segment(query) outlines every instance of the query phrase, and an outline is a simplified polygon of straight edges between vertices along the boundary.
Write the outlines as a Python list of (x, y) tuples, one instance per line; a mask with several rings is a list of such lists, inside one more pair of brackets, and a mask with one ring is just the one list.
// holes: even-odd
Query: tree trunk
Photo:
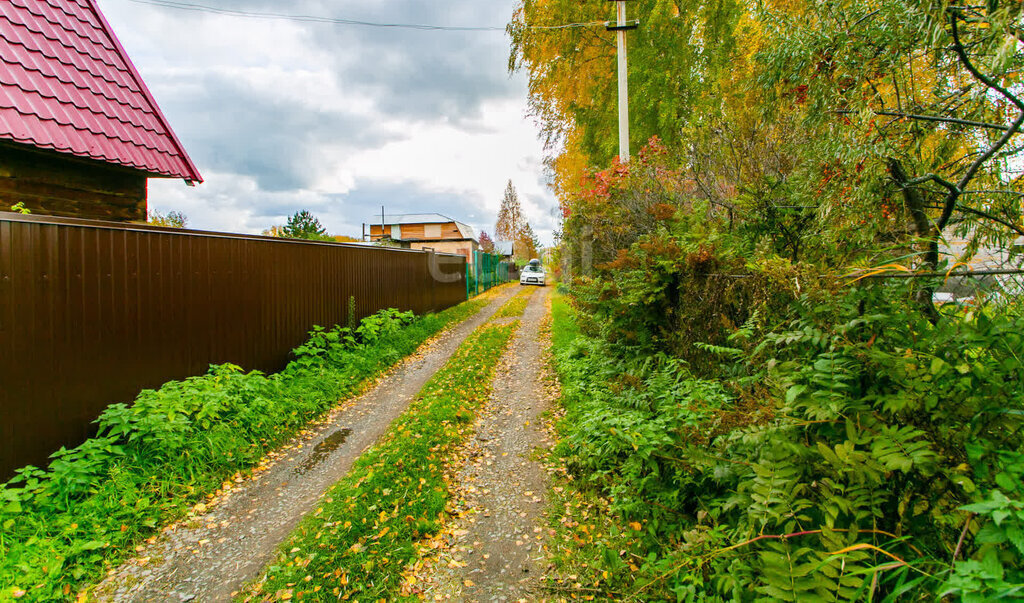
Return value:
[[(912, 231), (917, 241), (915, 247), (921, 251), (920, 262), (917, 266), (921, 272), (933, 272), (937, 270), (939, 259), (938, 241), (941, 233), (936, 229), (926, 212), (924, 200), (919, 189), (913, 186), (907, 186), (908, 178), (899, 160), (891, 157), (888, 161), (888, 171), (893, 180), (902, 191), (905, 205), (910, 215)], [(924, 280), (918, 282), (914, 295), (915, 300), (932, 323), (936, 322), (939, 316), (933, 302), (934, 288), (929, 281)]]

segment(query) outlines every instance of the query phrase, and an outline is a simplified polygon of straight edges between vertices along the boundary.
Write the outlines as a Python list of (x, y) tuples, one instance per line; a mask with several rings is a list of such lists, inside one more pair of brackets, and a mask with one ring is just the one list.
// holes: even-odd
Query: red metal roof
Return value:
[(149, 91), (93, 0), (0, 0), (0, 138), (141, 170), (154, 175), (182, 178), (191, 182), (202, 182), (202, 178), (168, 124)]

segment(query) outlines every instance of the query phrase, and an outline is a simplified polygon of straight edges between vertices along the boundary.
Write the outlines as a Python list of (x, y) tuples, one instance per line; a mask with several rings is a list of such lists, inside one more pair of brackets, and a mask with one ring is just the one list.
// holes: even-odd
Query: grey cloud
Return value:
[[(355, 49), (347, 48), (337, 39), (324, 40), (324, 44), (336, 51), (339, 78), (348, 79), (359, 89), (370, 90), (378, 100), (381, 111), (418, 120), (447, 119), (458, 123), (478, 117), (481, 104), (489, 99), (509, 97), (517, 91), (505, 70), (507, 43), (504, 34), (493, 32), (442, 32), (398, 31), (378, 32), (361, 30), (352, 34), (351, 39), (358, 43)], [(358, 52), (359, 60), (352, 63), (345, 50)], [(492, 22), (496, 20), (493, 16), (470, 23)]]
[(414, 184), (361, 184), (345, 195), (328, 195), (332, 200), (331, 213), (344, 217), (347, 222), (357, 226), (380, 214), (382, 204), (387, 214), (418, 213), (439, 213), (460, 221), (472, 222), (471, 215), (477, 215), (481, 213), (472, 202), (459, 195), (425, 190)]
[[(375, 97), (380, 112), (391, 117), (427, 121), (443, 119), (459, 123), (479, 116), (481, 104), (489, 99), (507, 97), (516, 93), (516, 87), (507, 74), (508, 38), (502, 31), (426, 31), (331, 24), (303, 23), (314, 45), (333, 55), (335, 75), (342, 86)], [(503, 27), (511, 15), (514, 0), (454, 2), (425, 2), (421, 0), (395, 0), (373, 3), (348, 1), (298, 0), (283, 4), (275, 0), (206, 0), (205, 4), (224, 9), (333, 17), (381, 23)], [(186, 18), (202, 18), (200, 14), (171, 13)]]
[[(391, 213), (440, 212), (492, 233), (494, 219), (475, 193), (434, 193), (411, 183), (369, 185), (356, 174), (356, 188), (344, 195), (315, 195), (306, 190), (323, 162), (315, 155), (324, 143), (341, 144), (357, 151), (375, 148), (405, 135), (389, 133), (375, 125), (379, 121), (347, 113), (344, 105), (323, 113), (285, 99), (278, 89), (253, 89), (244, 82), (203, 68), (203, 57), (190, 57), (190, 37), (181, 34), (159, 51), (165, 57), (187, 57), (196, 63), (191, 70), (166, 69), (158, 79), (146, 77), (166, 115), (201, 172), (254, 177), (259, 189), (237, 202), (249, 212), (251, 228), (266, 228), (300, 209), (309, 209), (335, 234), (358, 235), (360, 224), (379, 212), (382, 202)], [(516, 98), (523, 94), (523, 80), (510, 80), (506, 71), (508, 39), (502, 32), (434, 32), (304, 23), (305, 43), (330, 56), (331, 85), (359, 97), (371, 98), (380, 121), (392, 130), (410, 122), (452, 123), (464, 131), (487, 132), (490, 127), (478, 119), (484, 102)], [(373, 2), (342, 0), (205, 0), (201, 3), (230, 9), (329, 16), (366, 20), (447, 25), (482, 25), (503, 27), (511, 13), (515, 0), (465, 0), (454, 2), (425, 2), (421, 0), (390, 0)], [(155, 8), (175, 31), (186, 32), (206, 16), (200, 13)], [(546, 240), (549, 227), (557, 227), (557, 219), (546, 216), (530, 216), (541, 222), (533, 227)], [(210, 186), (190, 190), (193, 195), (214, 202)], [(530, 199), (541, 208), (551, 203)]]
[(262, 190), (277, 191), (304, 188), (312, 175), (311, 165), (318, 145), (328, 142), (352, 147), (379, 146), (394, 137), (373, 129), (372, 124), (358, 116), (336, 112), (325, 113), (301, 106), (278, 96), (275, 89), (255, 90), (225, 76), (207, 73), (201, 77), (197, 87), (194, 77), (184, 81), (166, 80), (161, 83), (160, 101), (175, 130), (201, 170), (246, 174), (254, 176)]
[(376, 65), (372, 60), (343, 70), (340, 77), (353, 83), (355, 89), (369, 91), (377, 100), (379, 110), (387, 114), (420, 121), (446, 120), (459, 123), (479, 117), (482, 103), (489, 99), (506, 97), (515, 91), (514, 84), (502, 74), (495, 78), (493, 70), (483, 70), (468, 57), (456, 55), (449, 49), (422, 48), (414, 54), (403, 54), (402, 60)]

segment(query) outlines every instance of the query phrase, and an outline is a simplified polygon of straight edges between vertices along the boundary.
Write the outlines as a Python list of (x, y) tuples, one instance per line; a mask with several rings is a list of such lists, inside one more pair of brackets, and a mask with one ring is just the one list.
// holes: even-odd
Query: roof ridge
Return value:
[(143, 95), (152, 107), (158, 119), (166, 130), (166, 134), (171, 140), (192, 177), (186, 179), (192, 182), (203, 182), (202, 178), (177, 136), (171, 128), (151, 93), (110, 26), (96, 5), (94, 0), (85, 0), (88, 6), (97, 18), (124, 61), (127, 68), (139, 86)]
[(443, 214), (436, 212), (411, 212), (413, 213), (391, 214), (385, 214), (385, 217), (413, 216), (433, 215), (439, 216), (451, 221), (455, 221), (454, 219), (447, 216)]

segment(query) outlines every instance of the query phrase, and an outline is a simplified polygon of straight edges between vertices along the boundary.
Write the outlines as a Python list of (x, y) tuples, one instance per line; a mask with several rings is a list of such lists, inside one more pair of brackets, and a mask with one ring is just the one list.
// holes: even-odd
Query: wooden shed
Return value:
[(0, 212), (20, 203), (32, 213), (122, 221), (139, 221), (147, 219), (147, 178), (181, 178), (191, 185), (203, 180), (93, 0), (6, 0), (0, 3)]

